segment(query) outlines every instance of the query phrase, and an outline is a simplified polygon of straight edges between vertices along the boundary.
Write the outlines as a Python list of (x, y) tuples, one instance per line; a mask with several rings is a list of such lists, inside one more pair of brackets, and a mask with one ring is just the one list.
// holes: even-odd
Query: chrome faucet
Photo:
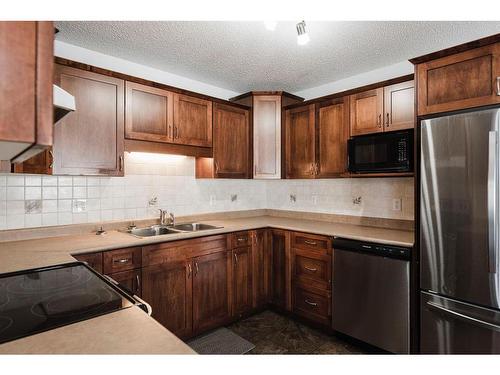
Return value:
[(168, 213), (168, 211), (167, 210), (159, 209), (160, 213), (160, 225), (169, 226), (171, 226), (175, 225), (175, 218), (173, 213)]

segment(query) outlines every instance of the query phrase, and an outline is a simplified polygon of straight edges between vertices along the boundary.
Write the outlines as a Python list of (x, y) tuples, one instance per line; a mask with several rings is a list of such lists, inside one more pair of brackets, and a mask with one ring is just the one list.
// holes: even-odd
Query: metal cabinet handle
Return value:
[(195, 261), (195, 277), (197, 275), (199, 270), (198, 265), (197, 261), (196, 263)]
[(489, 134), (488, 157), (488, 171), (487, 194), (488, 224), (488, 234), (489, 238), (488, 245), (489, 250), (488, 255), (488, 269), (489, 273), (497, 273), (496, 264), (496, 258), (498, 250), (498, 238), (496, 229), (498, 225), (498, 214), (497, 210), (498, 202), (498, 197), (497, 193), (498, 189), (498, 167), (497, 163), (498, 147), (498, 133), (495, 131), (490, 131)]
[(188, 278), (190, 278), (192, 273), (192, 267), (190, 262), (188, 265)]
[(246, 240), (246, 238), (240, 237), (242, 238), (237, 238), (238, 243), (239, 242), (242, 242)]
[(377, 124), (380, 129), (382, 126), (382, 114), (380, 114), (378, 115)]
[(123, 171), (123, 157), (121, 154), (119, 157), (119, 171)]
[(315, 307), (318, 305), (317, 303), (309, 301), (308, 299), (305, 299), (304, 302), (309, 305)]
[(215, 169), (215, 173), (218, 174), (219, 172), (219, 165), (217, 160), (214, 160)]
[(137, 291), (140, 291), (141, 287), (140, 278), (138, 274), (136, 276), (136, 281)]
[(468, 321), (476, 325), (480, 326), (497, 331), (500, 331), (500, 326), (487, 322), (483, 321), (467, 315), (452, 310), (439, 305), (439, 304), (429, 301), (428, 300), (427, 305), (433, 308), (446, 313), (455, 317), (462, 320)]
[(386, 113), (386, 126), (389, 127), (390, 125), (390, 117), (389, 113)]
[(178, 130), (177, 126), (174, 126), (173, 129), (173, 138), (176, 139), (178, 138)]
[(132, 259), (128, 258), (122, 258), (124, 259), (119, 259), (113, 260), (113, 263), (117, 263), (122, 264), (127, 263)]
[(309, 172), (310, 172), (311, 175), (314, 175), (315, 168), (314, 163), (311, 163)]
[(53, 151), (51, 150), (48, 151), (50, 157), (50, 161), (49, 168), (52, 168), (53, 167), (54, 159)]
[(173, 134), (172, 125), (168, 125), (168, 130), (167, 135), (169, 136), (171, 135), (173, 139)]
[(238, 262), (238, 257), (236, 253), (234, 253), (235, 264), (239, 263)]
[(496, 77), (496, 95), (499, 96), (500, 96), (500, 76)]
[(308, 240), (304, 240), (304, 243), (311, 245), (317, 245), (317, 242), (315, 241)]
[(306, 266), (304, 266), (305, 269), (312, 272), (316, 272), (318, 270), (315, 268), (310, 268)]

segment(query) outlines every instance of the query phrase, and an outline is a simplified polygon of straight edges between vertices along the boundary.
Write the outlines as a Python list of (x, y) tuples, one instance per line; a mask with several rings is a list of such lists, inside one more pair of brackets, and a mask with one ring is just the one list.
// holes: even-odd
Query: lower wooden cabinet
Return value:
[(325, 325), (330, 325), (331, 321), (331, 292), (319, 289), (295, 287), (294, 289), (293, 304), (293, 312), (298, 315), (309, 320)]
[(193, 306), (192, 310), (193, 320), (193, 328), (195, 332), (201, 332), (221, 325), (229, 319), (230, 315), (230, 304), (228, 296), (231, 289), (231, 259), (229, 251), (219, 251), (219, 252), (194, 258), (193, 261), (193, 277), (192, 290)]
[(103, 253), (101, 252), (97, 252), (99, 253), (95, 253), (77, 254), (72, 256), (77, 260), (82, 262), (86, 262), (91, 268), (100, 273), (103, 273)]
[(272, 253), (269, 238), (269, 231), (266, 229), (260, 229), (258, 230), (252, 231), (253, 241), (252, 257), (253, 263), (253, 273), (252, 277), (253, 291), (253, 308), (259, 308), (265, 306), (271, 302), (272, 292)]
[(290, 266), (290, 257), (289, 234), (287, 231), (270, 229), (272, 260), (272, 296), (271, 300), (273, 305), (284, 310), (291, 310), (291, 289)]
[(232, 310), (233, 316), (241, 316), (252, 309), (252, 248), (248, 246), (246, 247), (237, 248), (232, 250), (233, 272), (233, 283), (232, 287), (233, 291), (232, 296)]
[(192, 333), (192, 269), (191, 262), (183, 261), (179, 262), (175, 261), (146, 267), (142, 268), (142, 298), (152, 306), (152, 316), (160, 323), (176, 335), (182, 338), (189, 337)]

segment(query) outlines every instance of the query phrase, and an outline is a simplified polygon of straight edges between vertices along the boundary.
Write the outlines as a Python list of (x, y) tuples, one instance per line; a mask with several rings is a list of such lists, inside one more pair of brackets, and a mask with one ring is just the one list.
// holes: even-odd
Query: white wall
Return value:
[(212, 96), (223, 99), (227, 99), (239, 95), (239, 93), (174, 74), (160, 70), (94, 51), (56, 40), (54, 47), (54, 54), (59, 57), (65, 58), (87, 64), (114, 71), (133, 76), (196, 92)]
[(404, 61), (399, 63), (363, 73), (340, 80), (296, 92), (294, 94), (302, 97), (307, 100), (339, 92), (390, 79), (414, 73), (414, 65), (407, 61)]

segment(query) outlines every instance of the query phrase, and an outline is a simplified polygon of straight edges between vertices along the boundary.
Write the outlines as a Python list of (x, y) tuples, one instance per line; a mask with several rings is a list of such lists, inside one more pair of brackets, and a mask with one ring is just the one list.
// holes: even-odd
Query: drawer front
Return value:
[(309, 249), (325, 250), (331, 253), (331, 239), (328, 237), (310, 234), (298, 233), (294, 232), (292, 235), (292, 239), (291, 244), (292, 248)]
[(316, 322), (328, 325), (330, 324), (331, 306), (331, 295), (328, 293), (317, 293), (301, 288), (295, 287), (294, 292), (293, 311), (298, 315)]
[(234, 233), (231, 235), (232, 243), (232, 248), (244, 247), (251, 246), (251, 236), (250, 232), (237, 232), (239, 233)]
[(133, 248), (129, 248), (110, 251), (104, 253), (103, 263), (104, 267), (104, 273), (107, 274), (129, 270), (141, 267), (141, 247), (135, 247)]
[(104, 272), (103, 271), (103, 255), (100, 251), (99, 253), (81, 254), (73, 255), (73, 257), (79, 261), (84, 262), (86, 262), (91, 268), (100, 273)]
[(331, 257), (327, 256), (324, 256), (319, 259), (309, 256), (302, 251), (295, 251), (294, 264), (294, 276), (299, 279), (317, 281), (323, 284), (325, 289), (331, 289)]

